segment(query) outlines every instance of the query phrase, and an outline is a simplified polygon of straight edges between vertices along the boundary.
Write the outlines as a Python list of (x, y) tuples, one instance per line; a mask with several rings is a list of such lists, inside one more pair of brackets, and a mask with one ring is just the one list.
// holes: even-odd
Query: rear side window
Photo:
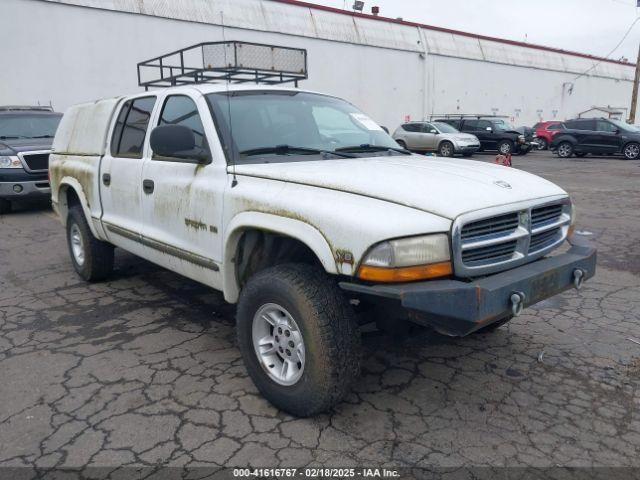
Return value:
[(185, 126), (191, 129), (195, 137), (195, 146), (201, 148), (208, 150), (204, 129), (196, 104), (191, 98), (183, 95), (175, 95), (167, 98), (163, 108), (159, 122), (159, 125), (180, 125)]
[(114, 130), (111, 145), (111, 153), (113, 157), (142, 158), (142, 154), (144, 142), (151, 114), (156, 101), (155, 97), (144, 97), (127, 101), (123, 106), (118, 116)]
[(420, 132), (421, 130), (421, 124), (414, 123), (412, 124), (406, 124), (402, 127), (405, 131), (412, 132)]
[(566, 122), (566, 125), (568, 129), (582, 130), (587, 131), (591, 130), (595, 130), (595, 121), (587, 120), (585, 121), (572, 121)]
[(562, 125), (560, 124), (552, 124), (547, 127), (547, 130), (554, 131), (560, 130), (562, 129)]
[(467, 120), (463, 122), (462, 129), (465, 131), (472, 131), (477, 129), (478, 127), (478, 123), (480, 123), (476, 120)]

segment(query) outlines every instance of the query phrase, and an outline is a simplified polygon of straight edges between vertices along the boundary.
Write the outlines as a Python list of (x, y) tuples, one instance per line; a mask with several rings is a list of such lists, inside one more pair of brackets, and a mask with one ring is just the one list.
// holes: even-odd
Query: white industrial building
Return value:
[(381, 124), (393, 129), (406, 119), (422, 119), (434, 114), (457, 113), (486, 113), (511, 116), (516, 125), (532, 124), (537, 121), (574, 117), (595, 105), (629, 106), (634, 75), (634, 65), (546, 47), (475, 35), (406, 21), (353, 13), (293, 0), (1, 0), (1, 30), (0, 104), (50, 104), (60, 112), (73, 103), (138, 91), (136, 63), (187, 46), (205, 41), (238, 40), (304, 48), (308, 51), (309, 78), (300, 87), (339, 95), (359, 106)]

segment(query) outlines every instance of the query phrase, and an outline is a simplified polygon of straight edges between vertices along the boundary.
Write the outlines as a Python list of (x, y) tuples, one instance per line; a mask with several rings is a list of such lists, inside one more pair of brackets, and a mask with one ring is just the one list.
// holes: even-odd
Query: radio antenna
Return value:
[[(230, 91), (229, 87), (230, 81), (230, 76), (227, 72), (226, 81), (226, 87), (227, 109), (229, 125), (230, 140), (231, 144), (233, 141), (233, 136), (232, 117), (230, 101)], [(226, 37), (224, 17), (224, 12), (220, 11), (223, 42), (225, 68), (228, 68), (230, 65), (227, 60), (227, 49), (228, 47)], [(231, 187), (234, 188), (238, 183), (236, 173), (236, 168), (234, 154), (233, 150), (229, 144), (228, 150), (232, 168), (232, 180)]]

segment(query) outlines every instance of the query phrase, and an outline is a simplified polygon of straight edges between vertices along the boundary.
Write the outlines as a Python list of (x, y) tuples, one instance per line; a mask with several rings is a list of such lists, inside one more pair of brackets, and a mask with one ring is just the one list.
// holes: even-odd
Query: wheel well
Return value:
[(59, 191), (58, 200), (58, 207), (60, 215), (62, 221), (66, 223), (66, 219), (68, 214), (69, 209), (77, 205), (81, 205), (80, 199), (77, 193), (73, 187), (67, 185), (63, 185)]
[(279, 264), (292, 263), (301, 263), (322, 266), (321, 262), (312, 250), (305, 244), (299, 240), (288, 236), (256, 229), (251, 229), (243, 232), (238, 244), (235, 262), (238, 285), (242, 287), (251, 276), (260, 271)]

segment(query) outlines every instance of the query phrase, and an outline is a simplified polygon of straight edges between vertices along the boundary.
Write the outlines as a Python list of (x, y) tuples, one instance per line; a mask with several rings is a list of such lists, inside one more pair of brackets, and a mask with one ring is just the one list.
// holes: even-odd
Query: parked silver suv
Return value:
[(450, 157), (456, 154), (470, 156), (480, 149), (480, 143), (477, 137), (473, 135), (459, 132), (457, 129), (443, 122), (411, 122), (400, 126), (394, 133), (393, 137), (400, 146), (409, 150), (416, 151), (428, 151), (437, 152), (439, 156)]

